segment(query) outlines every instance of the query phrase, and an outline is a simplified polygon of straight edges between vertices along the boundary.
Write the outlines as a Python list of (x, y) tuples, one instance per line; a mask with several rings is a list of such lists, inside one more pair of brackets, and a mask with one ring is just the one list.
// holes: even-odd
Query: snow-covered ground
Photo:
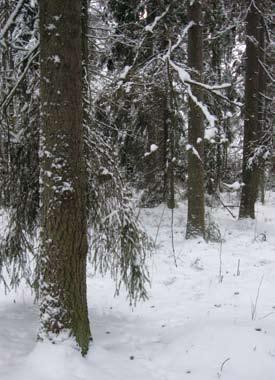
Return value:
[[(70, 343), (63, 344), (37, 343), (38, 310), (27, 290), (22, 286), (17, 294), (4, 295), (0, 290), (0, 380), (186, 380), (210, 380), (220, 378), (224, 380), (275, 380), (275, 193), (268, 193), (266, 206), (257, 205), (257, 221), (237, 221), (224, 209), (213, 209), (214, 220), (219, 223), (224, 240), (223, 244), (184, 240), (184, 228), (186, 220), (186, 205), (182, 204), (176, 209), (174, 232), (176, 263), (171, 244), (171, 212), (166, 209), (160, 226), (155, 253), (149, 262), (152, 282), (149, 301), (140, 304), (132, 311), (123, 294), (118, 298), (113, 299), (114, 287), (110, 278), (88, 275), (88, 292), (90, 316), (94, 342), (87, 357), (83, 359)], [(143, 218), (146, 229), (155, 238), (164, 206), (155, 209), (143, 211)], [(220, 257), (222, 281), (220, 281)]]

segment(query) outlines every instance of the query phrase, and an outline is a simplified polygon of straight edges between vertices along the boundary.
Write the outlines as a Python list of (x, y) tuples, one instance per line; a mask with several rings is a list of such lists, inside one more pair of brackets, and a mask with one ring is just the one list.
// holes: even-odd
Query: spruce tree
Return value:
[[(202, 111), (193, 99), (189, 96), (188, 131), (188, 143), (190, 147), (188, 151), (188, 218), (187, 223), (186, 238), (192, 238), (200, 236), (204, 236), (205, 230), (204, 211), (204, 123)], [(193, 21), (194, 25), (188, 30), (188, 63), (192, 71), (193, 76), (197, 81), (201, 82), (202, 78), (203, 64), (203, 50), (202, 19), (202, 6), (200, 1), (190, 1), (188, 10), (189, 18), (189, 22)], [(202, 93), (200, 88), (192, 87), (192, 92), (197, 101), (202, 101)]]
[(69, 0), (40, 0), (40, 50), (41, 102), (42, 124), (40, 140), (41, 148), (41, 188), (42, 200), (41, 245), (41, 274), (40, 283), (41, 299), (40, 303), (41, 323), (40, 335), (42, 339), (46, 337), (55, 340), (61, 334), (66, 334), (74, 337), (83, 354), (87, 353), (91, 337), (88, 316), (86, 293), (86, 263), (88, 246), (87, 240), (86, 199), (86, 178), (84, 161), (83, 140), (82, 81), (82, 38), (81, 23), (82, 5), (81, 1)]
[(261, 20), (259, 10), (257, 6), (258, 1), (249, 2), (246, 21), (246, 50), (245, 93), (244, 126), (243, 155), (243, 169), (242, 169), (244, 185), (242, 189), (239, 216), (241, 218), (255, 218), (255, 203), (257, 198), (260, 175), (259, 157), (257, 157), (257, 148), (259, 145), (259, 125), (258, 121), (259, 99), (259, 32)]

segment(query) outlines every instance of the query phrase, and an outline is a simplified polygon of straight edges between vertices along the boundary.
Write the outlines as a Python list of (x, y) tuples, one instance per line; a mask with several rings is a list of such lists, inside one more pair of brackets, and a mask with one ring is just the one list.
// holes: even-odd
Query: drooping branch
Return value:
[(0, 34), (0, 42), (4, 47), (5, 45), (5, 44), (3, 40), (6, 34), (12, 25), (14, 21), (18, 15), (26, 0), (19, 0), (14, 10), (9, 17)]
[(34, 47), (29, 54), (29, 58), (27, 63), (22, 73), (13, 87), (9, 92), (0, 105), (0, 110), (1, 108), (3, 109), (7, 107), (12, 99), (18, 87), (22, 81), (25, 77), (31, 65), (34, 60), (39, 54), (38, 47), (39, 47), (39, 43), (37, 43)]

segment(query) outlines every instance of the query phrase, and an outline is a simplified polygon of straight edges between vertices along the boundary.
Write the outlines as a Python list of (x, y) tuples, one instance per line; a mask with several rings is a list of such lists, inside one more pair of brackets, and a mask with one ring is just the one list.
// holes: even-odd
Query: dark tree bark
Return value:
[[(205, 216), (204, 193), (204, 123), (202, 111), (195, 102), (189, 97), (188, 132), (188, 141), (190, 148), (188, 151), (188, 216), (187, 223), (186, 238), (194, 238), (200, 236), (204, 236), (205, 230)], [(188, 10), (189, 21), (196, 23), (188, 30), (188, 62), (189, 66), (193, 71), (192, 75), (195, 80), (202, 81), (203, 61), (203, 57), (202, 20), (202, 7), (200, 1), (196, 0), (190, 3)], [(201, 91), (198, 87), (192, 86), (192, 94), (200, 101), (202, 101), (202, 95)]]
[(73, 0), (40, 0), (40, 32), (41, 101), (42, 127), (40, 140), (41, 146), (41, 179), (42, 221), (41, 242), (42, 246), (41, 259), (41, 304), (40, 308), (41, 318), (40, 339), (46, 337), (54, 340), (56, 336), (62, 333), (74, 337), (83, 354), (87, 353), (91, 336), (88, 317), (86, 294), (87, 223), (86, 218), (86, 178), (83, 146), (82, 73), (82, 2)]
[[(274, 112), (271, 111), (275, 109), (275, 104), (274, 93), (275, 85), (270, 80), (267, 86), (267, 95), (271, 100), (267, 102), (266, 113), (266, 117), (269, 125), (269, 129), (271, 138), (270, 144), (271, 156), (271, 177), (272, 189), (275, 190), (275, 116)], [(269, 42), (267, 47), (267, 52), (266, 61), (267, 67), (274, 71), (275, 65), (275, 45)]]
[[(146, 101), (146, 106), (150, 106), (151, 110), (149, 111), (145, 109), (144, 119), (147, 141), (145, 149), (150, 154), (144, 157), (144, 184), (145, 190), (142, 201), (142, 204), (147, 207), (154, 207), (162, 202), (167, 200), (168, 191), (167, 176), (167, 151), (168, 130), (169, 126), (167, 121), (168, 117), (167, 96), (167, 91), (159, 82), (157, 85), (151, 88)], [(157, 150), (150, 152), (152, 144), (157, 146)]]
[[(261, 24), (259, 28), (259, 63), (258, 67), (259, 73), (259, 85), (258, 92), (259, 90), (258, 109), (258, 130), (259, 138), (262, 148), (263, 154), (265, 151), (265, 146), (268, 151), (268, 147), (270, 144), (270, 140), (272, 139), (271, 134), (267, 120), (267, 116), (266, 113), (268, 105), (266, 101), (267, 89), (267, 79), (265, 70), (263, 65), (266, 65), (266, 40), (265, 36), (266, 32), (263, 18), (261, 16)], [(265, 172), (266, 166), (264, 160), (262, 160), (260, 170), (259, 187), (258, 191), (262, 204), (266, 203), (265, 202), (265, 197), (266, 177)]]
[(174, 171), (175, 153), (175, 133), (177, 125), (177, 121), (175, 115), (176, 110), (175, 93), (174, 95), (173, 79), (169, 62), (167, 62), (167, 103), (168, 113), (166, 122), (168, 131), (167, 132), (168, 137), (169, 137), (167, 142), (168, 148), (167, 173), (166, 177), (167, 199), (167, 205), (169, 209), (174, 209), (176, 205), (175, 198), (175, 175)]
[(254, 2), (248, 1), (249, 7), (246, 22), (246, 65), (245, 88), (245, 110), (243, 152), (243, 177), (244, 187), (242, 188), (239, 218), (255, 218), (255, 203), (257, 198), (260, 175), (259, 157), (257, 157), (256, 150), (260, 143), (259, 130), (258, 110), (259, 88), (259, 39), (260, 17), (259, 11), (254, 4), (258, 5), (256, 0)]

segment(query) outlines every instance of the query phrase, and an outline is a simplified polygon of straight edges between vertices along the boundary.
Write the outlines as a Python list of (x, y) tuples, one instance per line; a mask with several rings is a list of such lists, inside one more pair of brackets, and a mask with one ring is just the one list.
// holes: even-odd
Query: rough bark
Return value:
[(48, 338), (55, 340), (60, 334), (74, 336), (83, 354), (87, 353), (91, 336), (88, 317), (86, 294), (87, 223), (86, 218), (86, 178), (83, 149), (82, 75), (82, 51), (81, 18), (82, 6), (81, 1), (69, 0), (40, 0), (40, 31), (41, 105), (42, 124), (41, 137), (41, 198), (42, 202), (41, 241), (41, 304), (40, 308), (41, 318), (40, 338)]
[[(270, 118), (269, 120), (271, 132), (271, 155), (272, 153), (271, 161), (271, 171), (272, 177), (271, 181), (272, 185), (272, 188), (275, 189), (275, 116), (273, 112), (273, 116), (270, 111), (270, 110), (275, 109), (275, 99), (273, 96), (273, 100), (269, 103), (268, 109), (270, 113)], [(269, 50), (271, 50), (270, 56), (268, 60), (268, 65), (275, 67), (275, 47), (273, 47)], [(269, 88), (267, 89), (268, 97), (269, 95), (274, 93), (274, 84), (271, 84)]]
[(239, 218), (255, 218), (255, 203), (257, 198), (260, 175), (260, 171), (259, 160), (256, 155), (256, 150), (260, 143), (259, 138), (258, 102), (259, 96), (259, 38), (260, 16), (258, 9), (253, 5), (258, 2), (253, 2), (247, 1), (250, 5), (248, 10), (246, 22), (246, 64), (245, 87), (245, 110), (243, 152), (243, 179), (244, 185), (242, 189)]
[[(157, 86), (152, 87), (149, 94), (147, 104), (151, 108), (150, 112), (146, 108), (146, 113), (144, 116), (144, 122), (147, 136), (146, 149), (146, 153), (151, 153), (145, 156), (144, 163), (144, 184), (145, 190), (142, 201), (142, 204), (147, 207), (154, 207), (167, 199), (167, 146), (168, 132), (167, 115), (168, 111), (167, 102), (167, 91), (164, 89), (159, 82)], [(152, 152), (149, 151), (152, 144), (157, 145), (157, 150)]]
[[(268, 145), (270, 145), (271, 131), (269, 131), (266, 113), (267, 109), (266, 94), (267, 96), (267, 80), (266, 73), (262, 65), (262, 64), (266, 65), (266, 45), (265, 36), (266, 32), (263, 18), (261, 16), (261, 24), (259, 28), (259, 59), (260, 61), (258, 66), (259, 74), (258, 73), (259, 81), (259, 86), (258, 90), (259, 94), (258, 107), (258, 138), (260, 143), (268, 149)], [(266, 165), (265, 160), (262, 159), (260, 168), (259, 181), (259, 187), (258, 191), (260, 200), (263, 205), (265, 203), (266, 173), (265, 175)]]
[[(186, 238), (194, 238), (200, 236), (204, 236), (205, 230), (205, 217), (204, 194), (204, 124), (202, 112), (195, 102), (189, 97), (188, 132), (188, 142), (191, 149), (188, 150), (188, 216), (187, 223)], [(202, 7), (200, 1), (190, 2), (188, 10), (189, 20), (195, 23), (188, 31), (188, 61), (189, 67), (193, 69), (192, 75), (195, 80), (202, 81), (203, 61), (203, 49), (202, 28), (201, 24), (202, 18)], [(201, 91), (198, 87), (192, 86), (192, 93), (199, 101), (203, 100)], [(195, 150), (198, 154), (194, 154)]]
[(177, 121), (175, 115), (176, 110), (175, 97), (173, 83), (173, 79), (170, 67), (169, 62), (167, 62), (167, 94), (168, 112), (166, 124), (167, 124), (168, 134), (169, 138), (167, 142), (169, 146), (167, 150), (168, 150), (168, 160), (167, 165), (168, 163), (167, 172), (167, 205), (169, 209), (174, 209), (176, 205), (175, 198), (175, 175), (174, 171), (175, 153), (175, 133)]

